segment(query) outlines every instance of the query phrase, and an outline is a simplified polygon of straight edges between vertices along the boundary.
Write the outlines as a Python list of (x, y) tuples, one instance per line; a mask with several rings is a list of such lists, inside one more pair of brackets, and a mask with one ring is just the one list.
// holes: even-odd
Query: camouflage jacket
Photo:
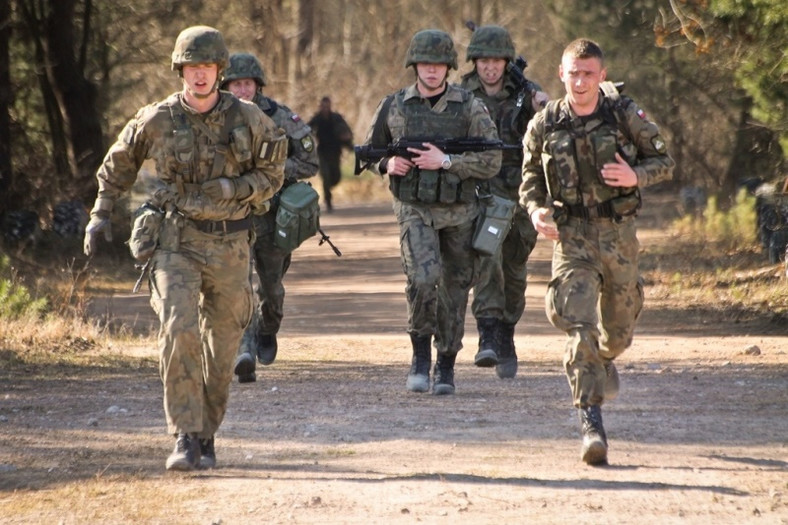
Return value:
[[(520, 144), (528, 123), (535, 114), (532, 103), (533, 92), (526, 93), (521, 107), (517, 108), (517, 99), (520, 92), (520, 88), (508, 73), (504, 73), (502, 90), (493, 95), (488, 95), (475, 70), (464, 75), (462, 79), (462, 86), (471, 91), (485, 103), (497, 127), (499, 138), (507, 144)], [(513, 199), (517, 199), (517, 191), (522, 180), (521, 174), (523, 154), (521, 150), (507, 150), (502, 152), (502, 165), (497, 177), (491, 180), (491, 187), (495, 193)]]
[[(286, 144), (285, 136), (256, 105), (239, 100), (229, 93), (220, 92), (220, 98), (213, 110), (201, 115), (182, 102), (181, 93), (175, 93), (163, 101), (141, 108), (122, 130), (117, 140), (110, 148), (97, 172), (99, 190), (94, 210), (111, 210), (113, 201), (131, 188), (144, 161), (150, 159), (154, 160), (156, 172), (147, 200), (158, 206), (172, 204), (188, 218), (204, 220), (235, 220), (243, 218), (272, 196), (282, 186)], [(230, 200), (212, 201), (199, 189), (202, 182), (219, 177), (243, 177), (253, 189), (252, 194), (242, 201)]]
[[(409, 128), (414, 127), (408, 125), (409, 107), (417, 104), (429, 107), (429, 102), (421, 96), (415, 84), (394, 94), (392, 99), (387, 103), (388, 96), (382, 100), (377, 109), (365, 143), (377, 147), (383, 147), (400, 138), (408, 136)], [(429, 111), (444, 118), (449, 118), (449, 103), (463, 102), (468, 114), (457, 114), (454, 118), (463, 120), (466, 131), (462, 137), (480, 137), (490, 140), (498, 140), (498, 134), (495, 125), (485, 105), (468, 91), (454, 84), (447, 84), (447, 90)], [(419, 215), (424, 222), (437, 228), (460, 224), (468, 220), (473, 220), (478, 214), (478, 202), (431, 205), (407, 204), (395, 198), (395, 210), (401, 223), (413, 214)], [(452, 165), (448, 171), (463, 180), (472, 178), (482, 180), (493, 178), (498, 173), (501, 163), (501, 150), (489, 150), (482, 152), (466, 152), (460, 155), (451, 155)], [(373, 172), (380, 173), (379, 164), (370, 167)], [(381, 114), (384, 107), (388, 109), (385, 115)], [(444, 135), (442, 138), (458, 138)], [(425, 135), (416, 131), (414, 135)]]
[(601, 95), (597, 112), (586, 117), (578, 117), (572, 110), (566, 98), (551, 102), (531, 120), (523, 140), (524, 156), (522, 171), (523, 181), (519, 191), (521, 204), (531, 215), (537, 208), (545, 207), (550, 199), (572, 205), (593, 206), (632, 191), (632, 188), (615, 188), (604, 183), (600, 171), (603, 164), (616, 161), (614, 155), (617, 151), (626, 159), (637, 175), (639, 189), (671, 178), (674, 162), (668, 154), (665, 142), (655, 124), (647, 119), (644, 112), (629, 97), (622, 97), (622, 122), (613, 116), (612, 100)]
[(285, 178), (290, 181), (309, 178), (316, 175), (319, 166), (314, 137), (311, 128), (296, 114), (289, 108), (258, 92), (252, 101), (268, 116), (273, 120), (276, 125), (284, 130), (288, 140), (288, 155), (285, 165)]

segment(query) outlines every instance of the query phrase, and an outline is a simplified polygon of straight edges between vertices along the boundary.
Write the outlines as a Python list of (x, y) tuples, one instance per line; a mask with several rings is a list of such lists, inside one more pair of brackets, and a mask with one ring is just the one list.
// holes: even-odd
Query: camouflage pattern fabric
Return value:
[[(125, 126), (116, 143), (111, 146), (97, 174), (99, 189), (93, 214), (107, 211), (119, 197), (130, 190), (144, 161), (152, 158), (157, 169), (146, 200), (156, 206), (170, 210), (162, 228), (159, 248), (153, 253), (149, 278), (152, 306), (159, 316), (160, 326), (158, 341), (168, 432), (194, 432), (207, 439), (215, 433), (225, 413), (234, 359), (243, 331), (251, 317), (252, 301), (248, 270), (252, 232), (243, 230), (233, 233), (203, 233), (196, 228), (197, 220), (232, 221), (248, 218), (255, 208), (271, 198), (282, 186), (286, 144), (285, 138), (274, 123), (255, 105), (239, 101), (228, 93), (220, 92), (220, 100), (208, 114), (197, 114), (181, 102), (181, 93), (176, 93), (164, 101), (145, 107)], [(253, 191), (245, 199), (213, 201), (201, 191), (201, 183), (217, 177), (244, 180)], [(228, 154), (223, 156), (224, 146), (216, 143), (212, 136), (226, 141)], [(226, 162), (216, 164), (219, 157)]]
[[(270, 210), (266, 214), (253, 216), (256, 238), (253, 250), (253, 261), (260, 283), (256, 289), (257, 303), (254, 320), (246, 330), (252, 332), (259, 325), (261, 334), (276, 334), (279, 330), (284, 313), (283, 308), (285, 293), (283, 279), (291, 263), (291, 252), (284, 251), (277, 246), (274, 240), (277, 207), (275, 198)], [(318, 163), (315, 142), (309, 126), (297, 115), (288, 108), (258, 93), (253, 100), (280, 128), (284, 129), (289, 142), (289, 153), (285, 166), (285, 179), (290, 182), (315, 176), (318, 169)], [(255, 356), (256, 349), (241, 347), (239, 352), (249, 352)], [(255, 341), (250, 332), (244, 341)]]
[[(393, 207), (399, 223), (402, 265), (407, 278), (406, 293), (409, 314), (408, 332), (417, 336), (435, 335), (435, 346), (440, 354), (455, 354), (461, 349), (468, 295), (478, 271), (478, 259), (471, 247), (474, 221), (480, 211), (478, 202), (446, 204), (404, 203), (395, 197)], [(409, 121), (411, 108), (419, 116), (430, 103), (421, 98), (415, 84), (399, 92), (404, 104), (379, 104), (365, 143), (380, 147), (409, 134), (424, 136), (430, 136), (429, 129), (413, 129)], [(455, 118), (465, 120), (467, 128), (465, 135), (494, 140), (498, 138), (495, 126), (486, 108), (480, 101), (458, 86), (449, 84), (445, 93), (429, 111), (445, 118), (451, 102), (470, 101), (460, 107), (467, 108), (467, 114), (458, 114)], [(452, 166), (449, 171), (463, 180), (470, 178), (484, 180), (495, 176), (500, 168), (501, 152), (495, 151), (469, 152), (452, 156)], [(428, 120), (419, 119), (420, 125), (428, 126)], [(388, 106), (387, 114), (381, 114), (381, 108)], [(371, 170), (379, 170), (376, 164)]]
[[(525, 292), (527, 284), (527, 260), (536, 243), (537, 233), (524, 209), (517, 207), (511, 228), (499, 252), (495, 255), (481, 257), (479, 278), (475, 286), (471, 308), (475, 318), (496, 318), (508, 324), (515, 325), (522, 316), (525, 308)], [(533, 115), (533, 109), (530, 101), (531, 93), (527, 95), (522, 108), (516, 108), (517, 87), (508, 74), (504, 74), (503, 88), (493, 96), (487, 95), (477, 73), (474, 71), (463, 76), (463, 85), (484, 102), (497, 126), (499, 136), (504, 142), (512, 144), (520, 143), (528, 122)], [(496, 177), (487, 181), (493, 194), (515, 201), (519, 199), (518, 190), (521, 180), (522, 150), (503, 151), (501, 170)]]
[[(553, 325), (566, 332), (568, 337), (564, 360), (567, 377), (572, 391), (574, 405), (581, 408), (604, 402), (605, 361), (617, 357), (630, 346), (636, 321), (643, 305), (643, 294), (638, 271), (638, 245), (634, 216), (629, 217), (585, 219), (570, 217), (558, 225), (560, 238), (554, 245), (552, 277), (546, 298), (546, 313)], [(548, 204), (548, 195), (554, 200), (588, 207), (632, 191), (605, 185), (599, 170), (610, 150), (622, 152), (637, 175), (639, 188), (671, 178), (673, 165), (656, 125), (649, 121), (635, 103), (628, 99), (625, 109), (626, 121), (619, 124), (603, 117), (603, 108), (594, 115), (581, 119), (573, 113), (567, 101), (563, 100), (549, 104), (530, 121), (524, 139), (523, 183), (520, 188), (520, 203), (530, 213)], [(557, 126), (558, 118), (564, 118), (565, 126)]]

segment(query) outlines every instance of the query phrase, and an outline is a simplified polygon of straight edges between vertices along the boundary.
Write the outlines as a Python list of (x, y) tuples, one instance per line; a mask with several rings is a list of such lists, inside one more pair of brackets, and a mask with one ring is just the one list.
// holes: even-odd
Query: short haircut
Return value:
[(582, 38), (573, 41), (565, 47), (562, 57), (569, 57), (579, 59), (598, 58), (600, 62), (604, 62), (604, 54), (600, 46), (595, 42), (591, 40)]

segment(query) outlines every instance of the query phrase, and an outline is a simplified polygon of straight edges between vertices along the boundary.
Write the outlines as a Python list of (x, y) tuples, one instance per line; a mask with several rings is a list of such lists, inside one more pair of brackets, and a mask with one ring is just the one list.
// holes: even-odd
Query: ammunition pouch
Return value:
[(159, 247), (163, 250), (173, 252), (179, 251), (182, 230), (184, 226), (185, 218), (175, 207), (169, 207), (164, 216), (161, 229), (159, 241)]
[(165, 215), (164, 211), (146, 202), (135, 211), (133, 221), (131, 235), (128, 244), (132, 257), (138, 261), (145, 262), (150, 258), (158, 245), (163, 220)]
[(404, 177), (394, 176), (389, 176), (389, 187), (393, 195), (401, 201), (408, 203), (433, 204), (438, 203), (443, 204), (468, 203), (476, 201), (476, 181), (472, 179), (461, 180), (458, 175), (442, 170), (421, 170), (414, 168)]

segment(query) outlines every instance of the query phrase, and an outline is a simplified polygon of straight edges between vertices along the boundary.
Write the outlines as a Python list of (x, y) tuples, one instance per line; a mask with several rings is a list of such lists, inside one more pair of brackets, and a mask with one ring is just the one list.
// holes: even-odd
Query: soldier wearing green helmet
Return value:
[[(523, 209), (516, 206), (510, 229), (498, 253), (481, 257), (479, 280), (475, 286), (471, 308), (477, 323), (479, 337), (478, 350), (474, 360), (476, 366), (495, 367), (497, 375), (502, 379), (515, 377), (518, 365), (514, 341), (514, 328), (524, 313), (528, 257), (535, 246), (537, 234), (527, 214)], [(475, 28), (467, 49), (467, 61), (473, 61), (474, 69), (462, 77), (462, 85), (484, 101), (497, 127), (500, 138), (506, 143), (519, 144), (530, 120), (548, 98), (536, 85), (530, 90), (524, 88), (513, 78), (508, 69), (515, 58), (515, 47), (509, 32), (501, 26), (487, 25)], [(521, 180), (522, 150), (508, 150), (503, 152), (501, 168), (496, 177), (488, 181), (490, 193), (514, 202), (518, 201), (518, 190)]]
[[(256, 381), (255, 369), (256, 360), (265, 365), (271, 364), (277, 355), (278, 345), (276, 336), (280, 328), (284, 313), (283, 307), (285, 294), (283, 279), (291, 263), (292, 253), (281, 248), (275, 243), (276, 218), (279, 198), (273, 198), (268, 213), (253, 216), (256, 239), (253, 249), (254, 264), (259, 278), (259, 286), (256, 291), (258, 301), (252, 320), (244, 335), (235, 364), (234, 371), (241, 383)], [(258, 59), (250, 53), (236, 53), (231, 55), (222, 82), (222, 89), (228, 90), (241, 99), (254, 103), (285, 132), (288, 142), (288, 155), (285, 165), (284, 188), (298, 180), (314, 177), (318, 169), (318, 162), (314, 139), (309, 126), (288, 107), (264, 95), (262, 89), (267, 83), (265, 72)]]
[(444, 139), (473, 137), (496, 140), (499, 136), (484, 104), (470, 92), (447, 81), (449, 70), (457, 68), (457, 55), (452, 38), (444, 31), (429, 29), (415, 33), (406, 54), (405, 67), (413, 67), (416, 77), (414, 84), (384, 98), (378, 107), (365, 143), (379, 149), (400, 138), (427, 137), (422, 149), (412, 149), (413, 158), (395, 156), (384, 158), (370, 169), (374, 172), (388, 175), (390, 189), (394, 197), (393, 207), (400, 227), (402, 265), (407, 278), (406, 293), (409, 314), (408, 325), (412, 348), (411, 366), (406, 382), (406, 389), (413, 392), (430, 391), (430, 373), (433, 344), (437, 353), (433, 374), (432, 393), (436, 395), (454, 394), (454, 367), (457, 354), (461, 348), (469, 291), (477, 276), (478, 258), (471, 247), (475, 221), (480, 209), (475, 190), (477, 183), (495, 176), (500, 169), (501, 151), (495, 150), (447, 155), (428, 140), (432, 137)]
[(164, 100), (141, 108), (122, 130), (97, 172), (98, 193), (85, 234), (84, 251), (90, 257), (96, 253), (101, 235), (109, 240), (111, 212), (116, 201), (130, 190), (144, 161), (150, 159), (156, 166), (147, 189), (146, 203), (137, 211), (129, 245), (133, 256), (149, 267), (150, 302), (160, 321), (158, 344), (167, 431), (175, 437), (175, 448), (166, 461), (167, 470), (192, 470), (196, 468), (213, 468), (216, 464), (214, 437), (226, 413), (234, 360), (244, 330), (252, 315), (253, 304), (249, 273), (252, 214), (264, 210), (264, 204), (281, 188), (288, 142), (273, 121), (256, 106), (217, 89), (222, 74), (229, 57), (221, 33), (212, 27), (194, 26), (179, 33), (172, 54), (172, 68), (182, 80), (183, 89)]

